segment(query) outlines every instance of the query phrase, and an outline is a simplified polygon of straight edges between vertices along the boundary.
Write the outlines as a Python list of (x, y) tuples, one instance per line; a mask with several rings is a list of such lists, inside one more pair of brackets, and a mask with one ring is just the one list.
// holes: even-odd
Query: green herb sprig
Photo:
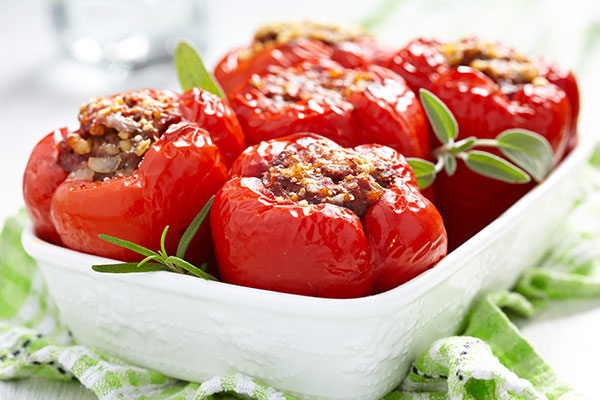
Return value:
[(167, 224), (162, 233), (160, 243), (160, 249), (156, 252), (129, 241), (111, 236), (102, 234), (98, 235), (101, 239), (118, 246), (123, 247), (145, 256), (140, 262), (136, 262), (96, 265), (91, 266), (94, 271), (105, 273), (132, 273), (156, 271), (164, 271), (184, 274), (188, 273), (203, 279), (217, 281), (217, 278), (206, 272), (208, 265), (205, 263), (198, 267), (184, 260), (185, 255), (190, 244), (209, 212), (214, 198), (214, 195), (208, 201), (187, 228), (179, 242), (175, 256), (169, 256), (165, 247), (165, 240), (169, 227)]
[(185, 41), (180, 41), (177, 45), (174, 55), (174, 62), (180, 84), (183, 90), (186, 91), (194, 87), (196, 87), (212, 93), (218, 96), (226, 102), (226, 98), (221, 87), (211, 74), (206, 68), (202, 59), (198, 51), (192, 43)]
[[(406, 159), (414, 170), (420, 188), (424, 189), (433, 183), (438, 173), (444, 170), (449, 177), (455, 173), (457, 166), (457, 160), (461, 160), (470, 169), (482, 175), (505, 182), (521, 184), (530, 182), (532, 178), (538, 182), (542, 180), (551, 172), (553, 165), (553, 152), (549, 143), (542, 135), (523, 129), (511, 129), (503, 131), (494, 139), (480, 139), (474, 136), (457, 141), (459, 128), (455, 118), (445, 104), (436, 96), (428, 90), (420, 89), (420, 96), (421, 102), (435, 134), (443, 145), (435, 149), (432, 153), (436, 163), (417, 158), (410, 158)], [(497, 148), (508, 160), (486, 151), (476, 150), (476, 147)]]

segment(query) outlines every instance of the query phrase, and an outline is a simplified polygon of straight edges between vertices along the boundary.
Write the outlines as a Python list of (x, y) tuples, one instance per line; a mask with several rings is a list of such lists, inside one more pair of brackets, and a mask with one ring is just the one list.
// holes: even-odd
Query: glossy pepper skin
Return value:
[[(381, 64), (401, 75), (412, 90), (416, 92), (422, 88), (433, 90), (432, 86), (436, 80), (442, 76), (450, 74), (457, 68), (451, 66), (439, 48), (449, 43), (436, 39), (419, 38), (412, 41), (393, 55), (388, 61)], [(539, 72), (539, 76), (544, 78), (550, 83), (563, 90), (569, 102), (570, 114), (569, 142), (576, 143), (578, 113), (579, 115), (579, 91), (576, 79), (572, 71), (546, 59), (541, 58), (531, 60)], [(499, 42), (492, 43), (504, 52), (513, 52), (511, 48)], [(467, 44), (479, 41), (477, 37), (470, 37), (458, 42)]]
[[(430, 158), (429, 138), (424, 112), (414, 93), (407, 87), (401, 77), (389, 70), (379, 66), (370, 66), (364, 69), (349, 70), (330, 60), (305, 61), (289, 69), (275, 68), (262, 75), (255, 75), (252, 80), (231, 99), (231, 104), (239, 118), (249, 144), (272, 139), (299, 132), (314, 132), (333, 140), (345, 147), (369, 143), (379, 143), (393, 148), (408, 157)], [(286, 82), (280, 87), (276, 87), (282, 80)], [(337, 90), (329, 90), (336, 85)]]
[(23, 193), (27, 211), (34, 227), (35, 232), (38, 237), (55, 244), (62, 244), (61, 240), (50, 217), (52, 197), (57, 187), (67, 178), (68, 174), (58, 163), (60, 152), (59, 143), (66, 138), (69, 129), (65, 127), (48, 134), (39, 142), (33, 150), (25, 170), (23, 185)]
[[(227, 175), (227, 169), (218, 148), (212, 141), (207, 131), (193, 124), (173, 124), (147, 153), (134, 175), (104, 182), (71, 181), (60, 184), (52, 197), (51, 210), (52, 219), (63, 244), (72, 249), (122, 260), (134, 261), (140, 258), (128, 250), (113, 245), (98, 238), (99, 233), (123, 238), (151, 249), (159, 249), (160, 237), (165, 225), (170, 227), (166, 242), (167, 251), (173, 255), (184, 231), (202, 207), (225, 180)], [(185, 258), (194, 263), (210, 262), (211, 244), (208, 226), (204, 226), (203, 231), (199, 233)]]
[[(65, 180), (68, 174), (60, 163), (61, 143), (69, 133), (69, 128), (62, 128), (48, 135), (34, 148), (25, 171), (23, 185), (24, 199), (37, 236), (45, 240), (84, 252), (127, 261), (137, 260), (137, 256), (125, 249), (110, 244), (98, 238), (100, 233), (123, 238), (153, 249), (158, 248), (161, 234), (166, 225), (170, 226), (167, 242), (168, 251), (175, 251), (177, 242), (195, 215), (227, 178), (228, 162), (215, 142), (219, 142), (232, 158), (243, 141), (243, 136), (233, 112), (218, 98), (194, 89), (183, 95), (179, 105), (182, 116), (181, 122), (170, 125), (160, 138), (151, 145), (133, 174), (101, 181)], [(203, 226), (186, 256), (191, 262), (207, 262), (213, 257), (208, 226)], [(153, 97), (162, 94), (177, 96), (169, 91), (142, 90)], [(231, 129), (231, 135), (227, 136), (225, 129)]]
[(210, 136), (215, 145), (219, 148), (227, 165), (231, 165), (237, 157), (246, 147), (246, 140), (238, 120), (232, 109), (220, 98), (210, 93), (197, 88), (192, 88), (181, 95), (179, 108), (182, 115), (183, 119), (197, 124), (210, 133)]
[(572, 71), (553, 62), (545, 59), (537, 59), (535, 62), (540, 74), (550, 82), (563, 90), (569, 99), (570, 109), (570, 130), (569, 139), (565, 155), (569, 153), (576, 145), (578, 141), (578, 132), (577, 125), (580, 106), (580, 98), (578, 86), (576, 79)]
[(388, 161), (394, 172), (394, 182), (361, 218), (350, 209), (328, 203), (301, 205), (295, 202), (278, 200), (260, 178), (274, 159), (283, 152), (300, 148), (316, 141), (330, 148), (341, 148), (335, 143), (318, 135), (301, 133), (260, 143), (245, 150), (230, 170), (231, 178), (217, 193), (211, 211), (211, 226), (220, 275), (225, 282), (257, 288), (303, 295), (334, 298), (360, 297), (391, 289), (430, 268), (446, 254), (447, 237), (440, 215), (432, 204), (419, 192), (414, 174), (402, 155), (388, 147), (373, 144), (354, 147), (359, 153), (372, 155)]
[(376, 40), (360, 28), (355, 26), (343, 26), (305, 22), (299, 23), (277, 23), (263, 26), (256, 32), (253, 42), (248, 46), (234, 49), (225, 55), (217, 65), (214, 72), (215, 76), (227, 94), (231, 96), (244, 86), (253, 74), (263, 74), (270, 66), (291, 67), (303, 61), (312, 60), (328, 59), (336, 61), (346, 68), (355, 68), (364, 67), (374, 64), (380, 64), (391, 57), (393, 50), (388, 46)]
[[(514, 128), (528, 129), (545, 137), (553, 148), (555, 164), (559, 162), (576, 142), (576, 121), (579, 103), (577, 87), (573, 74), (553, 64), (536, 60), (530, 62), (537, 68), (538, 76), (546, 79), (537, 79), (533, 82), (516, 83), (509, 92), (503, 91), (499, 83), (478, 69), (466, 65), (452, 66), (439, 48), (448, 44), (435, 40), (417, 39), (399, 51), (388, 66), (404, 77), (414, 91), (424, 87), (437, 95), (448, 107), (456, 118), (459, 128), (459, 139), (474, 136), (481, 138), (494, 138), (504, 130)], [(493, 180), (474, 173), (460, 163), (455, 175), (451, 177), (439, 173), (435, 183), (436, 203), (444, 219), (449, 237), (450, 249), (456, 248), (496, 218), (535, 185), (515, 185)], [(494, 43), (500, 52), (511, 53), (511, 49), (499, 43)], [(474, 37), (458, 42), (468, 45), (477, 41)], [(433, 137), (432, 143), (441, 144)]]
[(251, 47), (236, 48), (225, 55), (219, 62), (215, 68), (214, 75), (224, 91), (230, 97), (244, 87), (253, 74), (259, 73), (264, 73), (271, 66), (291, 67), (301, 62), (308, 60), (318, 60), (324, 58), (329, 58), (330, 52), (326, 45), (311, 40), (299, 39), (292, 42), (279, 45), (263, 50), (249, 56), (243, 56), (250, 51)]

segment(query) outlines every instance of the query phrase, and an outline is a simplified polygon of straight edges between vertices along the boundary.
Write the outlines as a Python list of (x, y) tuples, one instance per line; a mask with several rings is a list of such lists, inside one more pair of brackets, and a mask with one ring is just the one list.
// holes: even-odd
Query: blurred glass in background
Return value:
[(179, 38), (186, 37), (195, 39), (196, 45), (201, 46), (205, 43), (198, 42), (206, 35), (202, 35), (205, 24), (205, 3), (199, 0), (53, 0), (51, 4), (53, 21), (61, 47), (76, 60), (84, 63), (105, 66), (118, 66), (128, 68), (134, 68), (169, 59)]

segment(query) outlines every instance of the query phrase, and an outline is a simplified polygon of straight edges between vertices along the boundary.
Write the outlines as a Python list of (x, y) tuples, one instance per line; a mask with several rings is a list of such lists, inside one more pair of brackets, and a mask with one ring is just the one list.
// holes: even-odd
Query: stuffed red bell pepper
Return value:
[[(61, 128), (46, 136), (33, 150), (24, 175), (23, 189), (25, 202), (36, 233), (41, 238), (80, 251), (128, 261), (137, 259), (132, 252), (99, 239), (98, 234), (116, 236), (150, 248), (158, 248), (163, 227), (170, 225), (172, 234), (167, 238), (167, 247), (172, 250), (188, 225), (204, 204), (226, 180), (228, 161), (240, 153), (244, 145), (244, 138), (234, 113), (221, 99), (195, 88), (180, 96), (170, 91), (146, 89), (93, 99), (79, 110), (79, 126), (75, 129)], [(210, 260), (212, 252), (208, 226), (203, 228), (187, 256), (190, 261), (200, 263)]]
[(245, 88), (241, 89), (230, 101), (238, 117), (250, 144), (299, 132), (314, 132), (333, 140), (345, 147), (368, 143), (377, 143), (389, 146), (409, 157), (430, 158), (429, 140), (424, 112), (414, 93), (407, 87), (401, 77), (389, 70), (379, 66), (370, 66), (364, 69), (347, 69), (332, 60), (307, 61), (290, 68), (272, 67), (264, 75), (255, 74)]
[(313, 296), (337, 298), (359, 297), (391, 289), (430, 268), (446, 254), (447, 238), (441, 217), (435, 208), (419, 191), (414, 174), (404, 157), (391, 148), (375, 144), (345, 148), (326, 138), (313, 134), (303, 133), (260, 143), (245, 150), (232, 166), (230, 179), (217, 193), (211, 211), (211, 226), (221, 279), (226, 282), (263, 289)]
[[(554, 151), (554, 163), (558, 163), (576, 140), (576, 123), (579, 104), (577, 86), (572, 73), (548, 62), (528, 59), (511, 48), (499, 43), (484, 42), (475, 38), (470, 38), (454, 43), (448, 43), (435, 40), (416, 39), (398, 52), (388, 67), (402, 75), (414, 91), (423, 88), (430, 90), (445, 103), (456, 118), (461, 137), (495, 138), (498, 134), (507, 129), (520, 128), (535, 132), (546, 138)], [(461, 244), (496, 218), (534, 185), (516, 185), (495, 181), (472, 172), (463, 165), (459, 166), (452, 178), (441, 174), (435, 181), (436, 203), (443, 217), (448, 231), (451, 249)]]
[(432, 90), (432, 85), (440, 76), (448, 74), (458, 67), (467, 66), (481, 72), (500, 86), (501, 92), (505, 94), (510, 98), (522, 88), (524, 84), (531, 83), (541, 86), (550, 83), (557, 86), (565, 92), (570, 104), (570, 138), (576, 137), (579, 108), (579, 92), (577, 82), (572, 72), (556, 63), (543, 58), (531, 59), (525, 57), (511, 48), (499, 42), (487, 42), (471, 37), (454, 43), (450, 43), (435, 39), (426, 39), (420, 38), (412, 41), (398, 52), (386, 62), (381, 63), (396, 72), (404, 78), (411, 89), (417, 91), (422, 88)]
[(297, 23), (274, 23), (263, 26), (256, 33), (253, 41), (249, 46), (232, 50), (220, 61), (215, 69), (215, 76), (227, 94), (231, 96), (250, 79), (253, 74), (265, 72), (269, 66), (289, 67), (306, 60), (333, 59), (348, 68), (364, 67), (373, 64), (381, 63), (393, 54), (391, 48), (377, 41), (358, 26), (318, 23), (305, 21)]

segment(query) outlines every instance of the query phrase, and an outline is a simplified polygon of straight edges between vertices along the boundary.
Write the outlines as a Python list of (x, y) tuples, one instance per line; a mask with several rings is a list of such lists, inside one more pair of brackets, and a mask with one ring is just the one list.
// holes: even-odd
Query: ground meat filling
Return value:
[(294, 39), (303, 38), (318, 40), (326, 44), (330, 45), (343, 42), (354, 41), (368, 36), (367, 32), (358, 26), (352, 25), (343, 25), (305, 21), (293, 23), (279, 22), (265, 25), (258, 29), (254, 37), (255, 43), (265, 45), (273, 43), (282, 44)]
[(540, 76), (539, 71), (533, 63), (522, 55), (513, 50), (493, 43), (478, 41), (468, 41), (449, 44), (444, 44), (437, 47), (445, 57), (448, 63), (452, 67), (463, 66), (469, 66), (482, 72), (496, 82), (500, 87), (501, 91), (508, 95), (517, 91), (520, 85), (528, 83), (539, 85), (548, 83), (544, 78)]
[(292, 40), (301, 38), (308, 39), (317, 40), (329, 45), (361, 39), (369, 36), (367, 32), (358, 26), (352, 25), (342, 25), (312, 22), (305, 21), (293, 23), (281, 22), (264, 25), (255, 32), (253, 44), (250, 48), (240, 51), (237, 56), (241, 59), (247, 59), (269, 47), (284, 44)]
[(371, 205), (377, 202), (396, 177), (394, 172), (385, 161), (375, 157), (367, 157), (351, 149), (337, 148), (332, 148), (319, 143), (311, 143), (297, 151), (287, 150), (281, 153), (271, 162), (268, 170), (262, 174), (261, 179), (266, 188), (274, 194), (278, 200), (295, 202), (302, 206), (313, 204), (328, 203), (348, 208), (360, 217), (364, 215)]
[(60, 164), (69, 174), (67, 180), (101, 181), (117, 177), (133, 175), (146, 152), (151, 146), (166, 130), (168, 126), (181, 120), (176, 99), (170, 96), (161, 94), (154, 95), (144, 91), (134, 91), (120, 96), (110, 97), (100, 97), (81, 107), (79, 115), (80, 128), (69, 133), (60, 145)]
[(374, 82), (372, 75), (365, 71), (345, 69), (344, 70), (326, 69), (320, 67), (306, 69), (301, 66), (291, 67), (292, 68), (271, 67), (268, 74), (262, 76), (254, 75), (250, 81), (251, 84), (268, 98), (272, 100), (272, 104), (275, 109), (282, 108), (291, 103), (315, 100), (317, 104), (327, 99), (345, 99), (355, 93), (364, 91), (368, 85)]

